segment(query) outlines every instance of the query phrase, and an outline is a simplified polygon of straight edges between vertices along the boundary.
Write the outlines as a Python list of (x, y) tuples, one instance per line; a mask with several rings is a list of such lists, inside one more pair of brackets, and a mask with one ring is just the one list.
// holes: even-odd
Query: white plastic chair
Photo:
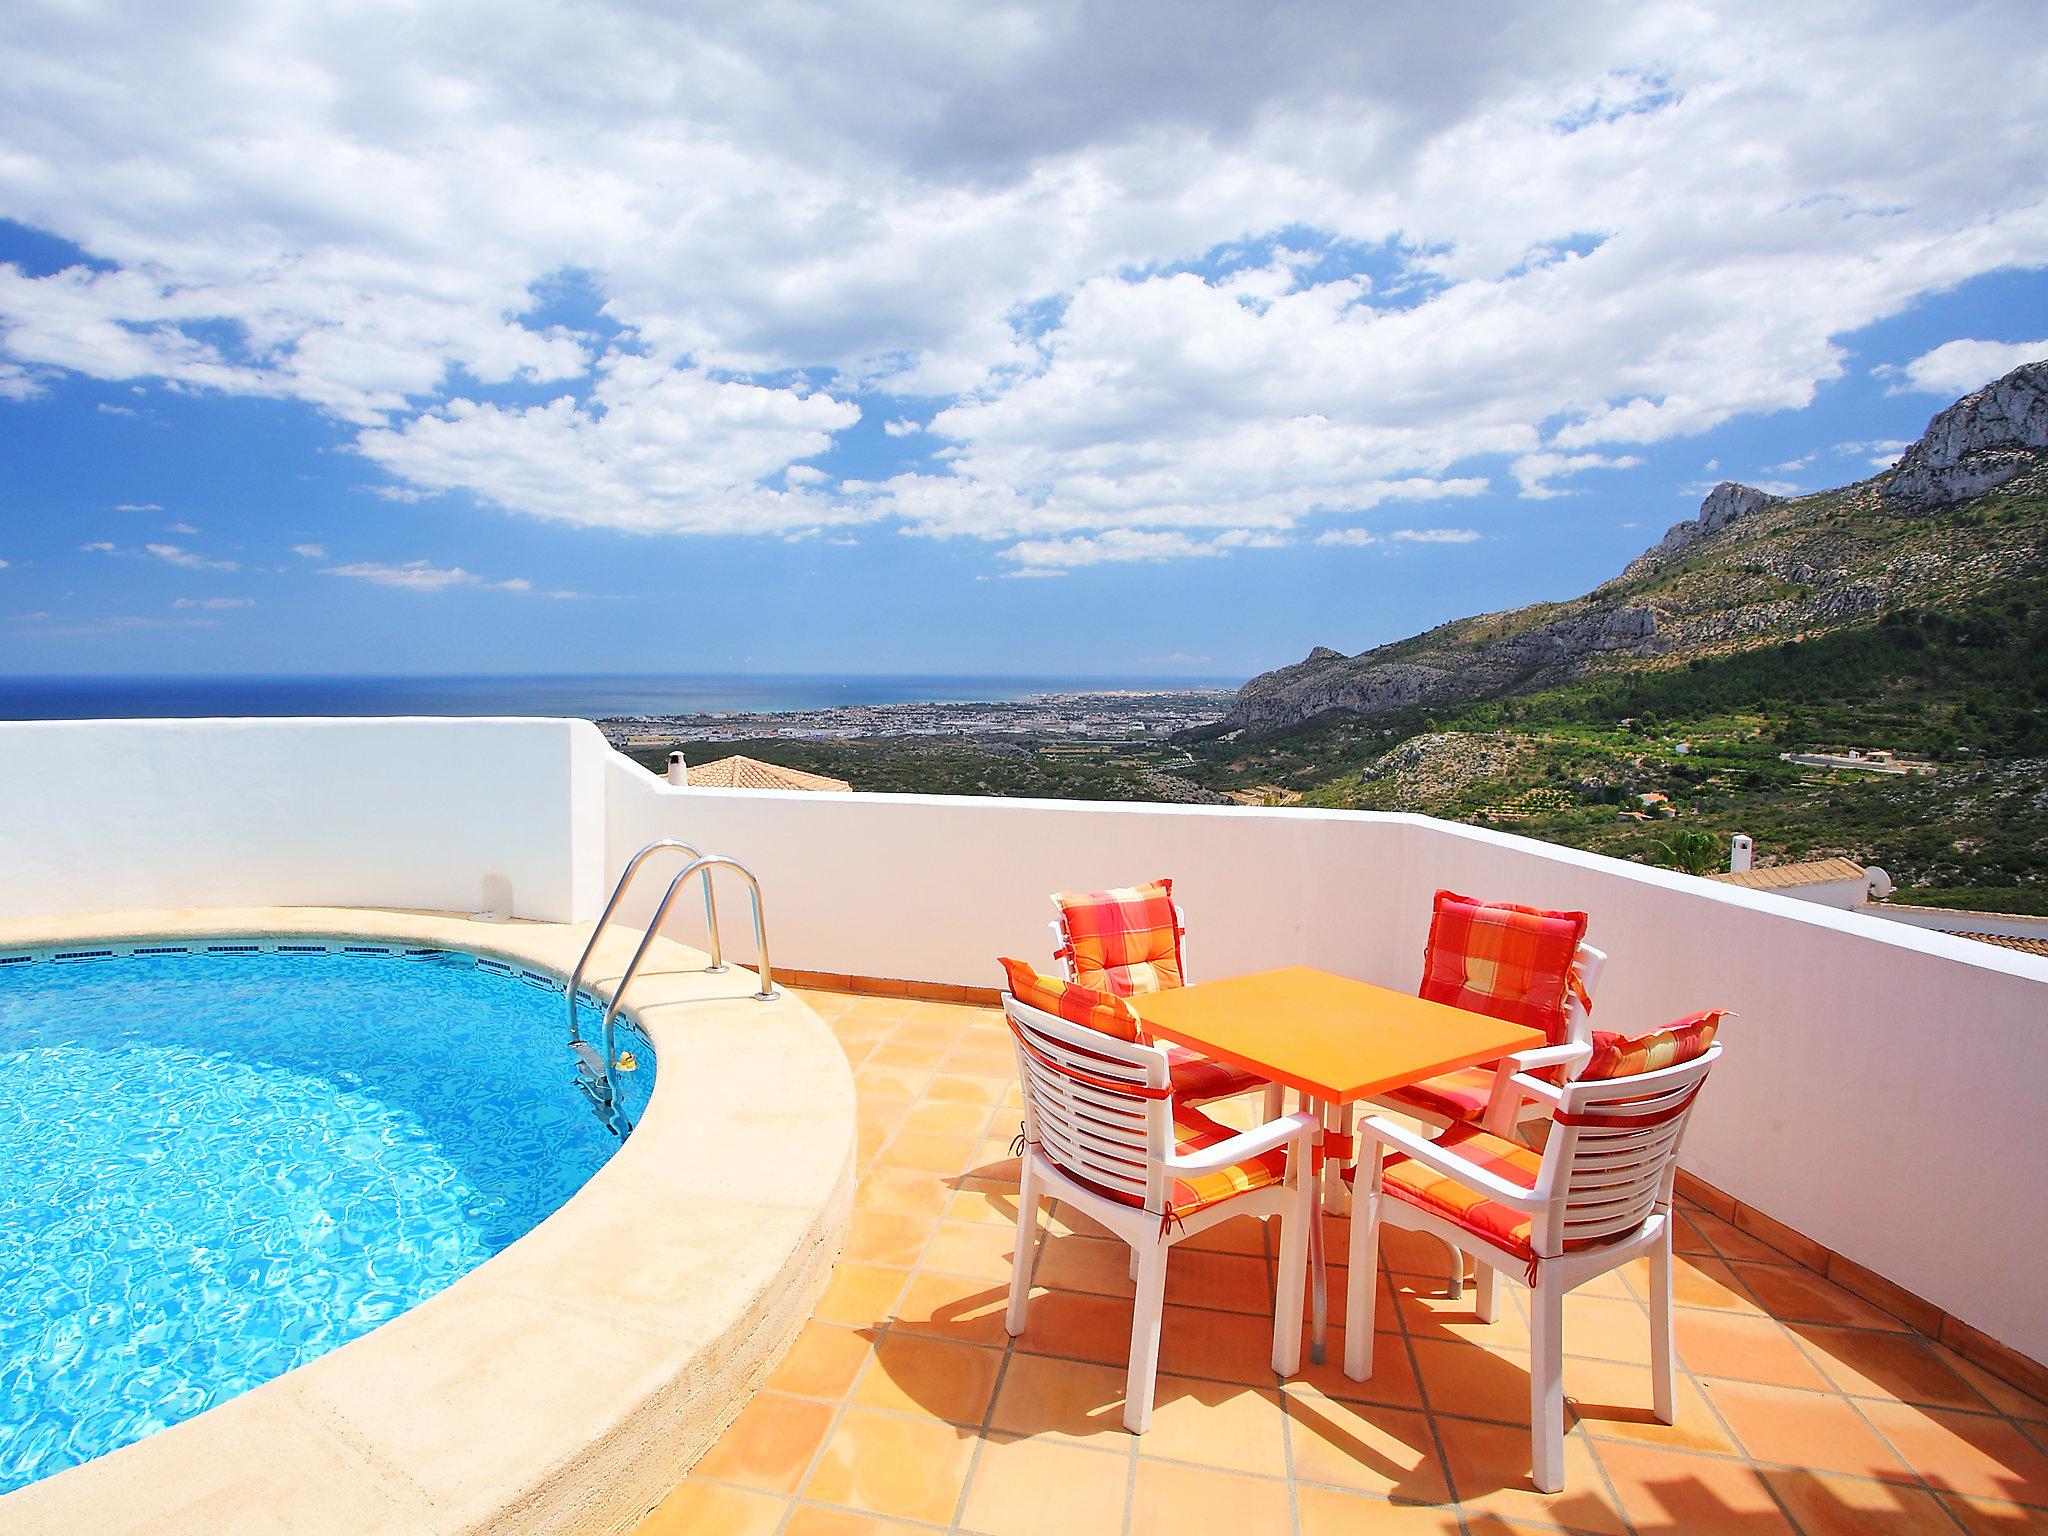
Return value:
[[(1299, 1365), (1309, 1222), (1313, 1219), (1313, 1116), (1298, 1112), (1185, 1154), (1178, 1149), (1167, 1053), (1159, 1047), (1123, 1041), (1020, 1002), (1007, 992), (1003, 1003), (1015, 1040), (1025, 1117), (1017, 1237), (1005, 1327), (1013, 1337), (1024, 1332), (1039, 1235), (1038, 1206), (1047, 1197), (1069, 1203), (1132, 1247), (1137, 1284), (1123, 1422), (1133, 1433), (1145, 1432), (1151, 1419), (1168, 1255), (1173, 1243), (1239, 1215), (1280, 1216), (1280, 1278), (1274, 1328), (1273, 1367), (1290, 1375)], [(1284, 1177), (1181, 1212), (1174, 1209), (1175, 1181), (1221, 1172), (1282, 1147), (1288, 1150)]]
[[(1055, 955), (1060, 964), (1064, 979), (1070, 982), (1079, 981), (1072, 942), (1063, 910), (1048, 923), (1054, 939)], [(1173, 908), (1182, 972), (1182, 985), (1192, 984), (1187, 958), (1186, 917), (1184, 908), (1176, 901)], [(1263, 1089), (1262, 1112), (1268, 1121), (1278, 1119), (1284, 1111), (1284, 1090), (1279, 1084), (1269, 1084)], [(1207, 1100), (1184, 1095), (1184, 1102), (1199, 1103)], [(1057, 909), (1060, 899), (1055, 893), (1051, 898)]]
[[(1531, 1288), (1531, 1410), (1533, 1482), (1544, 1493), (1563, 1488), (1562, 1300), (1570, 1290), (1641, 1255), (1649, 1258), (1653, 1404), (1659, 1422), (1673, 1423), (1671, 1199), (1678, 1151), (1696, 1094), (1723, 1047), (1716, 1043), (1691, 1061), (1641, 1074), (1554, 1085), (1523, 1071), (1507, 1079), (1517, 1108), (1525, 1097), (1542, 1103), (1552, 1112), (1552, 1129), (1529, 1183), (1503, 1176), (1460, 1152), (1511, 1153), (1523, 1165), (1538, 1155), (1493, 1133), (1461, 1127), (1439, 1143), (1377, 1116), (1365, 1121), (1347, 1281), (1346, 1374), (1361, 1381), (1370, 1377), (1380, 1222), (1431, 1233), (1480, 1260), (1477, 1315), (1489, 1323), (1497, 1317), (1499, 1274), (1511, 1271)], [(1401, 1183), (1383, 1184), (1385, 1153), (1399, 1154), (1480, 1194), (1495, 1206), (1530, 1218), (1525, 1248), (1425, 1204)], [(1544, 1056), (1582, 1067), (1590, 1046), (1558, 1046), (1531, 1056)], [(1511, 1126), (1504, 1100), (1496, 1124)]]

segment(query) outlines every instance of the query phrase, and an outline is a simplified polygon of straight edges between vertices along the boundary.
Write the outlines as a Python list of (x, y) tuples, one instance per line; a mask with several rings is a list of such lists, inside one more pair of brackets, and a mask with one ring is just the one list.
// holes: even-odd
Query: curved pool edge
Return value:
[[(681, 1480), (786, 1351), (822, 1293), (850, 1216), (856, 1109), (851, 1074), (830, 1030), (797, 998), (755, 1002), (751, 971), (706, 974), (699, 952), (660, 940), (627, 1006), (657, 1051), (654, 1093), (636, 1133), (572, 1197), (525, 1236), (440, 1293), (360, 1338), (174, 1427), (0, 1497), (0, 1524), (12, 1533), (221, 1532), (286, 1527), (357, 1532), (598, 1532), (627, 1530)], [(433, 943), (566, 976), (588, 936), (589, 924), (485, 924), (454, 914), (334, 908), (221, 908), (0, 920), (0, 949), (158, 937), (305, 936)], [(607, 996), (635, 936), (607, 934), (585, 986)]]

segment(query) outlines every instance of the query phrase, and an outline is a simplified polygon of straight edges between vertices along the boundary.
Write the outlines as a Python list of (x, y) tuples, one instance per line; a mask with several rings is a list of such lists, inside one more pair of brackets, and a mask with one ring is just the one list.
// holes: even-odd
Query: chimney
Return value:
[(666, 782), (674, 787), (687, 787), (689, 782), (687, 766), (683, 752), (676, 750), (669, 754)]
[(1752, 868), (1753, 858), (1753, 841), (1748, 835), (1738, 833), (1732, 837), (1729, 862), (1729, 873), (1739, 873), (1748, 871)]

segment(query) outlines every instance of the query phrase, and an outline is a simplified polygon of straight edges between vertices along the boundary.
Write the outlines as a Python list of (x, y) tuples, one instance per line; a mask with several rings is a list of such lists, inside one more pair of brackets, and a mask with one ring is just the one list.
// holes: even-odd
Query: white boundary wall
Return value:
[[(1196, 980), (1284, 963), (1308, 963), (1407, 990), (1418, 984), (1432, 892), (1440, 885), (1494, 899), (1589, 911), (1591, 940), (1611, 952), (1594, 1013), (1598, 1027), (1637, 1032), (1705, 1007), (1731, 1007), (1726, 1053), (1694, 1118), (1683, 1163), (1702, 1178), (2034, 1358), (2048, 1358), (2048, 961), (1842, 911), (1417, 816), (929, 797), (671, 789), (621, 758), (611, 771), (610, 868), (655, 837), (678, 836), (746, 861), (764, 884), (774, 954), (786, 967), (995, 986), (1000, 952), (1051, 966), (1047, 892), (1171, 876), (1190, 917), (1190, 967)], [(722, 928), (736, 958), (752, 953), (740, 888), (732, 886)], [(702, 932), (699, 903), (686, 894), (670, 927), (686, 943)]]
[(481, 905), (483, 875), (497, 872), (511, 881), (516, 916), (563, 921), (592, 914), (601, 900), (605, 742), (589, 722), (560, 720), (454, 720), (421, 718), (0, 723), (0, 917), (146, 908), (241, 905), (356, 905), (474, 911)]
[[(1705, 1006), (1733, 1007), (1725, 1055), (1693, 1123), (1684, 1162), (1701, 1177), (2040, 1361), (2048, 1355), (2048, 961), (1934, 932), (1424, 818), (1358, 813), (672, 788), (606, 748), (594, 726), (574, 721), (401, 719), (0, 724), (0, 915), (52, 915), (149, 907), (318, 904), (475, 910), (486, 872), (511, 879), (517, 916), (559, 921), (592, 919), (626, 857), (656, 837), (680, 837), (743, 860), (762, 878), (775, 953), (786, 967), (994, 986), (1000, 952), (1050, 964), (1046, 892), (1172, 875), (1192, 921), (1190, 962), (1197, 979), (1301, 961), (1403, 989), (1415, 986), (1433, 889), (1590, 911), (1592, 939), (1612, 954), (1594, 1015), (1601, 1028), (1639, 1030)], [(741, 960), (752, 954), (744, 895), (737, 881), (723, 888), (727, 946)], [(691, 943), (702, 931), (695, 894), (679, 902), (672, 935)], [(644, 919), (666, 876), (652, 865), (625, 916)]]

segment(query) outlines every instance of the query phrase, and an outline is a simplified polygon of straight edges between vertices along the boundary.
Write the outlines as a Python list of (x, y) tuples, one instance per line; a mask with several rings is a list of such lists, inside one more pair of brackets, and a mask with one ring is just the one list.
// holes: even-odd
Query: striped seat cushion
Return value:
[[(1286, 1173), (1287, 1151), (1283, 1146), (1215, 1172), (1174, 1180), (1171, 1209), (1175, 1215), (1187, 1216), (1236, 1195), (1283, 1182)], [(1239, 1133), (1193, 1109), (1175, 1107), (1175, 1134), (1178, 1154), (1185, 1155), (1206, 1149)]]
[(1552, 1045), (1564, 1042), (1568, 1032), (1566, 1010), (1576, 984), (1574, 961), (1588, 924), (1585, 912), (1548, 911), (1504, 903), (1484, 902), (1445, 890), (1438, 890), (1427, 943), (1421, 997), (1542, 1030)]
[(1380, 1101), (1415, 1115), (1452, 1124), (1478, 1121), (1486, 1110), (1496, 1078), (1496, 1068), (1483, 1066), (1461, 1069), (1392, 1090), (1380, 1096)]
[(1010, 993), (1020, 1002), (1076, 1024), (1095, 1029), (1122, 1041), (1139, 1042), (1144, 1038), (1135, 1014), (1123, 999), (1077, 983), (1039, 973), (1030, 964), (1004, 956), (999, 960), (1005, 971)]
[[(1396, 1155), (1384, 1164), (1383, 1187), (1388, 1194), (1442, 1217), (1521, 1258), (1531, 1257), (1531, 1215), (1499, 1203), (1456, 1179), (1440, 1173), (1404, 1155)], [(1462, 1123), (1447, 1130), (1435, 1144), (1507, 1181), (1533, 1191), (1541, 1162), (1540, 1154), (1524, 1146)]]
[(1581, 1075), (1581, 1079), (1608, 1079), (1639, 1074), (1680, 1064), (1702, 1055), (1714, 1042), (1719, 1023), (1728, 1010), (1709, 1010), (1682, 1019), (1651, 1033), (1635, 1036), (1596, 1031), (1592, 1036), (1593, 1055)]
[(1076, 982), (1123, 997), (1180, 987), (1184, 982), (1179, 927), (1172, 898), (1172, 881), (1163, 879), (1137, 886), (1085, 893), (1061, 893), (1053, 896), (1067, 940), (1061, 956), (1071, 960)]
[(1168, 1054), (1170, 1079), (1176, 1100), (1185, 1103), (1203, 1103), (1266, 1087), (1266, 1080), (1249, 1071), (1205, 1056), (1185, 1046), (1169, 1043), (1165, 1048)]

